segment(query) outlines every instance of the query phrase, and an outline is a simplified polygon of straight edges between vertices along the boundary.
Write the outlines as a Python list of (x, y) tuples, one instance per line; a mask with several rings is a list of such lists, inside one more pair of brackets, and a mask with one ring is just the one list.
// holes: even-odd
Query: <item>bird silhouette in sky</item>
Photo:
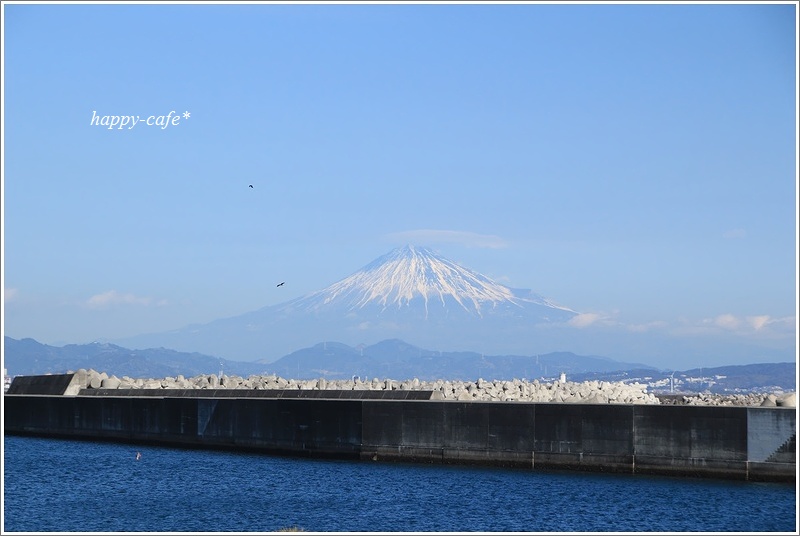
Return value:
[(249, 188), (254, 188), (252, 184), (251, 185), (250, 183)]
[(282, 282), (278, 284), (277, 283), (277, 287), (283, 286), (285, 283), (286, 282)]

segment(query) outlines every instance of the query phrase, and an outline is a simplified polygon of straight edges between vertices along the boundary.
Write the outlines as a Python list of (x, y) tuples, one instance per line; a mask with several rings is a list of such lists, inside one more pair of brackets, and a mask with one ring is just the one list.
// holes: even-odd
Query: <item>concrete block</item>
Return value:
[(777, 398), (776, 405), (780, 407), (792, 407), (792, 408), (796, 407), (796, 392), (789, 392), (791, 393), (786, 393)]

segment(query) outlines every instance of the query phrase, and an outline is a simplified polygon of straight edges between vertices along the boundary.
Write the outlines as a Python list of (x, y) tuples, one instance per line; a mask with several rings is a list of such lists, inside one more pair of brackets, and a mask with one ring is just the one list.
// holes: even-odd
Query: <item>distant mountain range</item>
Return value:
[(491, 379), (534, 378), (550, 376), (557, 376), (561, 373), (622, 371), (636, 368), (657, 370), (642, 364), (620, 362), (597, 356), (580, 356), (567, 352), (556, 352), (538, 356), (526, 356), (512, 355), (489, 356), (474, 352), (463, 351), (459, 352), (435, 351), (416, 347), (398, 339), (389, 339), (370, 346), (351, 347), (344, 344), (327, 342), (296, 351), (272, 363), (264, 363), (268, 370), (284, 377), (323, 377), (335, 379), (347, 379), (353, 376), (404, 379), (415, 377), (428, 380), (443, 379), (460, 380)]
[(72, 344), (61, 347), (46, 345), (29, 338), (18, 340), (4, 336), (3, 365), (11, 375), (34, 375), (63, 373), (84, 368), (121, 376), (126, 375), (135, 378), (160, 378), (182, 374), (187, 377), (202, 374), (217, 374), (222, 366), (230, 374), (248, 375), (262, 373), (263, 365), (251, 363), (237, 363), (204, 354), (180, 352), (163, 348), (132, 350), (108, 343)]
[(578, 372), (611, 372), (636, 368), (649, 369), (646, 365), (619, 362), (596, 356), (579, 356), (565, 351), (539, 356), (486, 356), (473, 352), (441, 352), (419, 348), (397, 339), (386, 340), (371, 346), (352, 347), (336, 342), (325, 342), (293, 352), (275, 361), (242, 362), (196, 353), (186, 353), (163, 348), (133, 350), (107, 343), (95, 343), (58, 347), (42, 344), (32, 339), (17, 340), (6, 336), (4, 340), (4, 365), (14, 375), (60, 373), (81, 368), (91, 368), (120, 376), (142, 377), (191, 376), (202, 374), (218, 374), (221, 368), (224, 373), (246, 376), (253, 374), (275, 374), (286, 378), (305, 379), (317, 378), (348, 379), (353, 376), (404, 379), (416, 377), (420, 379), (459, 379), (531, 377)]
[(273, 362), (238, 362), (202, 354), (180, 352), (163, 348), (132, 350), (106, 343), (96, 343), (58, 347), (41, 344), (32, 339), (17, 340), (4, 336), (3, 364), (11, 375), (34, 375), (66, 372), (82, 368), (92, 369), (121, 377), (158, 378), (220, 373), (243, 376), (273, 374), (286, 378), (302, 379), (325, 378), (329, 379), (372, 378), (401, 380), (415, 378), (426, 380), (528, 379), (554, 380), (564, 372), (571, 381), (601, 380), (614, 381), (639, 381), (653, 386), (655, 390), (667, 391), (672, 387), (684, 392), (735, 392), (796, 390), (796, 363), (773, 363), (723, 367), (685, 371), (665, 371), (635, 363), (625, 363), (598, 356), (579, 356), (565, 351), (536, 356), (503, 355), (491, 356), (473, 352), (439, 352), (416, 347), (397, 339), (386, 340), (374, 345), (353, 347), (338, 342), (325, 342), (293, 352)]
[(563, 325), (579, 313), (526, 289), (512, 289), (440, 256), (429, 249), (410, 245), (392, 251), (368, 264), (354, 274), (321, 290), (293, 300), (233, 317), (162, 333), (147, 334), (111, 341), (122, 346), (134, 348), (166, 347), (181, 351), (200, 352), (242, 361), (262, 360), (273, 361), (299, 348), (309, 347), (319, 341), (340, 341), (354, 346), (366, 341), (393, 339), (413, 340), (417, 345), (439, 349), (454, 348), (491, 349), (492, 353), (527, 354), (541, 347), (542, 326)]

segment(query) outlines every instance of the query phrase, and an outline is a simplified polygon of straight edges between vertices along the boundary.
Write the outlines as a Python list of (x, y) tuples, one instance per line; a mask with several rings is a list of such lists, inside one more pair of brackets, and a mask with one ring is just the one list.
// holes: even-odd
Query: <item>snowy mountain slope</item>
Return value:
[(451, 308), (460, 308), (471, 314), (482, 316), (493, 309), (514, 306), (524, 308), (526, 304), (534, 304), (575, 313), (534, 294), (527, 296), (497, 283), (484, 276), (437, 255), (428, 249), (409, 245), (392, 251), (369, 264), (354, 274), (320, 291), (311, 294), (295, 302), (294, 307), (299, 310), (313, 311), (333, 305), (342, 306), (351, 310), (360, 309), (370, 306), (379, 306), (382, 310), (415, 306), (417, 302), (421, 304), (427, 319), (432, 307)]
[(118, 341), (120, 345), (137, 348), (164, 347), (184, 351), (202, 352), (234, 360), (273, 360), (322, 340), (334, 340), (353, 345), (395, 338), (411, 341), (417, 345), (435, 348), (476, 348), (494, 353), (537, 353), (543, 325), (563, 325), (577, 313), (528, 290), (511, 289), (436, 254), (427, 248), (407, 246), (392, 251), (368, 264), (353, 274), (323, 289), (289, 301), (240, 315), (165, 333), (142, 335)]

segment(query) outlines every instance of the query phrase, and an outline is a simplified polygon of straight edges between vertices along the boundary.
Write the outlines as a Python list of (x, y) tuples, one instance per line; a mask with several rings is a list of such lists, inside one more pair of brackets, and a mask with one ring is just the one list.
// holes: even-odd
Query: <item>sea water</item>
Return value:
[(318, 532), (793, 532), (797, 531), (796, 485), (703, 479), (509, 469), (278, 457), (264, 454), (10, 436), (4, 437), (3, 532), (269, 532), (290, 529)]

